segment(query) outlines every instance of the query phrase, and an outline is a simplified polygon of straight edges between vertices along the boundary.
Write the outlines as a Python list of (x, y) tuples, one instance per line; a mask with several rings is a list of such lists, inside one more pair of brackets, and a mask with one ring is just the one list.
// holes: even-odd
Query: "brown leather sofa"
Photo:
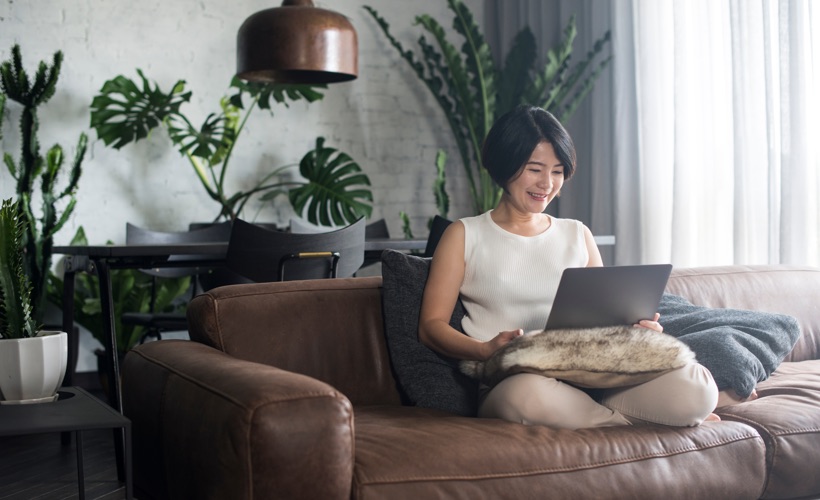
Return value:
[(565, 498), (696, 499), (813, 498), (820, 494), (820, 269), (734, 266), (675, 270), (667, 290), (702, 305), (763, 310), (794, 315), (801, 323), (802, 337), (791, 354), (769, 379), (758, 385), (759, 399), (719, 411), (722, 421), (693, 428), (675, 428), (651, 425), (576, 430), (557, 430), (490, 419), (467, 418), (433, 410), (402, 406), (390, 364), (383, 333), (380, 277), (229, 286), (199, 296), (188, 309), (192, 342), (167, 340), (144, 344), (127, 354), (123, 372), (125, 414), (133, 421), (135, 481), (139, 498), (296, 499)]

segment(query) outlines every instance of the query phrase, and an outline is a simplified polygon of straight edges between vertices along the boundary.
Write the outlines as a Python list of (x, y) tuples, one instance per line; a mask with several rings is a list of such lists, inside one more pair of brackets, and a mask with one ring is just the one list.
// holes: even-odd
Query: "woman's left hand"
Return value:
[(659, 313), (655, 313), (653, 320), (641, 320), (638, 324), (632, 325), (636, 327), (641, 327), (656, 331), (662, 334), (663, 330), (663, 327), (658, 321), (660, 317)]

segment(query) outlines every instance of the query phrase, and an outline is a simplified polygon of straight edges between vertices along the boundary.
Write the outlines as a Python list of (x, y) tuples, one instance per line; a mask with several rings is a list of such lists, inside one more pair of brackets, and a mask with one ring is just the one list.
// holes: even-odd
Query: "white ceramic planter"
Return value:
[(0, 339), (0, 404), (22, 404), (55, 401), (57, 389), (61, 386), (67, 366), (67, 336), (66, 332), (42, 331), (36, 337), (19, 339)]

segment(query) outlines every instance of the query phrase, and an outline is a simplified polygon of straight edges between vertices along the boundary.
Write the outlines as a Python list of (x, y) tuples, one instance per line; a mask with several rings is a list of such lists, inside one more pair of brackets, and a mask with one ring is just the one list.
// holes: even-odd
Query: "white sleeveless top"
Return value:
[(493, 221), (489, 211), (478, 216), (461, 219), (465, 229), (465, 275), (459, 292), (466, 314), (461, 323), (465, 334), (482, 341), (488, 341), (500, 332), (522, 328), (525, 332), (544, 328), (552, 306), (562, 272), (567, 267), (586, 267), (589, 259), (584, 236), (584, 226), (579, 220), (551, 218), (552, 224), (544, 233), (529, 237), (517, 235), (504, 230)]

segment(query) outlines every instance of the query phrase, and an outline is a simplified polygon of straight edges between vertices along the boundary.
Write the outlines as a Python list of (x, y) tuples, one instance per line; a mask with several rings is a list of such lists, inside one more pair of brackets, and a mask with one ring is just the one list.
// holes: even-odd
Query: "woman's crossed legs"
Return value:
[(492, 388), (480, 405), (479, 416), (485, 418), (498, 418), (531, 425), (543, 425), (555, 428), (577, 429), (581, 428), (624, 425), (646, 422), (675, 426), (695, 426), (710, 418), (718, 400), (718, 390), (710, 372), (700, 364), (694, 363), (669, 372), (643, 384), (621, 388), (598, 391), (601, 396), (599, 403), (586, 392), (566, 383), (540, 375), (523, 373), (508, 377)]

